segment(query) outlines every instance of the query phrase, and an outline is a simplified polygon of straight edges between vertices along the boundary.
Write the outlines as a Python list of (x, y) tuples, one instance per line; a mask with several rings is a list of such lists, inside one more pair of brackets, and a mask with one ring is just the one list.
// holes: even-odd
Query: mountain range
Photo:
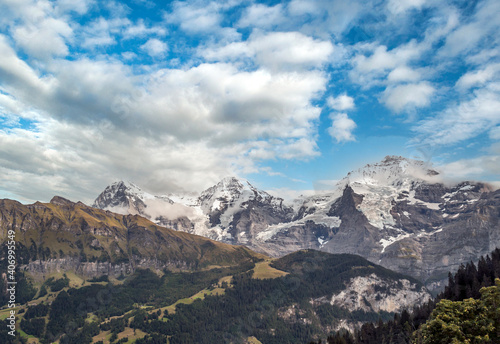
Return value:
[(316, 249), (332, 253), (351, 253), (360, 255), (377, 264), (414, 277), (424, 282), (430, 290), (441, 290), (449, 272), (455, 270), (462, 264), (487, 254), (500, 244), (500, 191), (485, 183), (475, 182), (445, 183), (440, 174), (421, 161), (388, 155), (382, 162), (367, 165), (350, 173), (338, 182), (333, 190), (287, 202), (253, 186), (250, 182), (233, 177), (228, 177), (197, 195), (153, 195), (143, 191), (133, 183), (120, 181), (108, 186), (96, 199), (92, 207), (124, 214), (144, 216), (156, 224), (230, 244), (240, 244), (267, 255), (278, 257), (302, 249)]
[[(19, 343), (21, 338), (37, 339), (42, 342), (53, 342), (83, 344), (102, 341), (111, 342), (128, 337), (141, 343), (163, 342), (178, 343), (203, 343), (228, 342), (271, 343), (307, 342), (343, 328), (351, 330), (377, 318), (389, 319), (395, 313), (430, 300), (431, 295), (421, 282), (408, 276), (394, 272), (357, 255), (325, 253), (314, 250), (300, 250), (276, 259), (257, 253), (242, 245), (231, 245), (200, 236), (163, 227), (137, 214), (124, 215), (92, 207), (56, 196), (50, 202), (25, 205), (13, 200), (0, 200), (0, 240), (7, 249), (8, 232), (15, 231), (15, 248), (16, 312), (19, 336), (13, 339), (4, 331), (0, 331), (0, 342)], [(214, 215), (208, 220), (218, 225), (227, 223), (227, 212), (219, 210), (234, 208), (234, 203), (219, 205), (222, 194), (212, 191), (199, 203)], [(0, 320), (11, 314), (6, 305), (9, 299), (7, 274), (8, 250), (3, 249), (0, 255)], [(277, 200), (255, 189), (249, 194), (247, 189), (240, 193), (240, 207), (251, 200), (267, 206), (267, 211), (282, 207)], [(148, 200), (161, 201), (166, 199), (135, 194), (134, 203), (147, 209)], [(236, 211), (233, 218), (242, 219)]]

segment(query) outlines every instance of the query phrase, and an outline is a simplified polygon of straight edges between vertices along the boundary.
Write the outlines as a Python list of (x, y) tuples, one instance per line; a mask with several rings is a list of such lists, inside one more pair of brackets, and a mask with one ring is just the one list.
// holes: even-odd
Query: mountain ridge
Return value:
[(0, 201), (0, 240), (5, 240), (9, 229), (15, 228), (18, 260), (26, 265), (26, 270), (36, 274), (43, 274), (58, 270), (75, 270), (84, 275), (98, 276), (104, 273), (116, 276), (134, 271), (137, 267), (151, 267), (157, 269), (196, 269), (219, 265), (231, 265), (266, 258), (266, 256), (254, 252), (243, 246), (234, 246), (214, 241), (204, 237), (162, 227), (136, 214), (123, 215), (87, 206), (81, 202), (75, 203), (56, 195), (50, 203), (37, 202), (31, 205), (24, 205), (16, 201), (4, 199)]

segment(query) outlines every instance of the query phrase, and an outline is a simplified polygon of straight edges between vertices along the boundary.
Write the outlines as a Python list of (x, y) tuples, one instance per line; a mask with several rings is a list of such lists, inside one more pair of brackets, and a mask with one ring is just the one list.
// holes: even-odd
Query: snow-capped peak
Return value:
[(142, 214), (144, 208), (146, 208), (148, 203), (152, 201), (171, 204), (174, 202), (166, 196), (155, 196), (144, 191), (132, 182), (126, 181), (118, 181), (108, 186), (95, 200), (93, 206), (102, 209), (110, 210), (119, 213), (126, 214), (130, 213), (137, 214)]
[(412, 197), (416, 188), (423, 183), (435, 183), (439, 182), (436, 171), (432, 170), (425, 162), (417, 160), (409, 159), (398, 156), (386, 156), (381, 162), (373, 164), (369, 164), (355, 171), (351, 172), (339, 182), (338, 186), (343, 188), (348, 184), (356, 193), (364, 196), (362, 203), (359, 206), (359, 210), (363, 212), (371, 224), (379, 228), (383, 228), (387, 226), (392, 226), (396, 223), (390, 212), (393, 200), (404, 191)]
[(264, 204), (278, 214), (292, 212), (292, 210), (283, 205), (283, 199), (272, 196), (266, 192), (258, 189), (251, 184), (246, 180), (233, 177), (226, 177), (214, 186), (203, 191), (199, 199), (199, 205), (203, 212), (209, 216), (212, 225), (218, 225), (222, 228), (229, 228), (234, 215), (246, 209), (256, 203), (260, 206)]
[(249, 200), (255, 193), (255, 189), (248, 181), (239, 179), (235, 177), (226, 177), (218, 183), (202, 192), (199, 198), (200, 205), (206, 214), (212, 212), (210, 211), (219, 210), (229, 207), (237, 203), (241, 203)]
[(337, 187), (330, 193), (323, 195), (317, 195), (307, 198), (304, 202), (299, 217), (303, 217), (306, 213), (315, 215), (325, 214), (334, 202), (341, 196), (343, 191), (347, 186), (351, 187), (356, 194), (363, 195), (362, 203), (358, 205), (358, 210), (364, 213), (370, 223), (374, 226), (380, 228), (394, 225), (395, 221), (391, 214), (392, 202), (403, 193), (409, 197), (409, 202), (413, 202), (414, 190), (423, 183), (435, 183), (439, 182), (436, 171), (432, 170), (429, 165), (422, 161), (404, 158), (399, 156), (386, 156), (382, 161), (372, 164), (368, 164), (363, 167), (349, 173), (337, 183)]
[(368, 185), (393, 186), (399, 188), (408, 188), (410, 184), (418, 183), (423, 181), (432, 182), (437, 180), (436, 176), (438, 173), (430, 168), (426, 163), (422, 161), (404, 158), (400, 156), (386, 156), (383, 161), (373, 164), (368, 164), (362, 168), (348, 173), (348, 175), (339, 182), (339, 186), (343, 187), (348, 184), (351, 185), (361, 184)]

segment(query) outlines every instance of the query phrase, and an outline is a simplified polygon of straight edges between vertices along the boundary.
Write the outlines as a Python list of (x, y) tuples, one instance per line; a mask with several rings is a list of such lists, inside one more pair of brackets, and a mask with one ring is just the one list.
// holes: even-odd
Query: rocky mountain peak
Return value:
[(229, 176), (222, 179), (217, 185), (220, 186), (228, 188), (233, 187), (243, 187), (245, 183), (249, 183), (247, 181), (241, 180), (233, 176)]
[(60, 196), (54, 196), (50, 201), (51, 204), (63, 206), (70, 206), (75, 204), (75, 203), (67, 199)]
[(228, 192), (237, 193), (242, 191), (246, 186), (251, 185), (245, 180), (241, 180), (235, 177), (231, 176), (230, 177), (226, 177), (221, 180), (215, 185), (207, 189), (201, 193), (201, 196), (214, 194), (216, 192)]
[(133, 183), (126, 181), (118, 181), (106, 187), (104, 191), (97, 197), (92, 206), (96, 208), (110, 210), (122, 214), (144, 214), (144, 210), (150, 202), (171, 204), (174, 202), (165, 196), (154, 196), (144, 191)]
[[(118, 181), (113, 183), (105, 188), (105, 190), (98, 196), (94, 202), (93, 207), (103, 209), (109, 206), (116, 206), (120, 204), (126, 203), (128, 194), (140, 194), (141, 190), (137, 187), (134, 188), (132, 183), (122, 181)], [(133, 188), (133, 192), (129, 192), (129, 188), (132, 191)]]
[(223, 205), (227, 207), (232, 204), (244, 194), (249, 197), (252, 192), (248, 192), (253, 188), (247, 181), (240, 180), (235, 177), (226, 177), (215, 185), (202, 192), (199, 198), (199, 202), (203, 210), (208, 213), (213, 210), (220, 209)]

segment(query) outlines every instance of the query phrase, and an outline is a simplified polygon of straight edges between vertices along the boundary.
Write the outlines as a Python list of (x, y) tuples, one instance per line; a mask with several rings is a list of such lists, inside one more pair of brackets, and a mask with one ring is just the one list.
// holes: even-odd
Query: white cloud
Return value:
[[(176, 132), (179, 137), (202, 137), (207, 135), (219, 141), (256, 139), (262, 137), (300, 137), (308, 134), (311, 129), (311, 122), (319, 116), (320, 109), (310, 104), (311, 99), (324, 88), (325, 79), (322, 73), (314, 72), (273, 74), (265, 70), (259, 70), (252, 72), (240, 72), (230, 64), (203, 64), (188, 70), (163, 70), (154, 75), (143, 104), (137, 104), (139, 111), (146, 114), (156, 128), (162, 128), (168, 132)], [(182, 125), (192, 122), (193, 125)]]
[(306, 159), (320, 155), (317, 145), (314, 139), (305, 137), (301, 137), (303, 138), (294, 139), (286, 141), (286, 143), (278, 146), (277, 158), (284, 159)]
[(328, 106), (333, 109), (339, 111), (343, 111), (352, 109), (355, 107), (354, 100), (353, 98), (348, 96), (344, 93), (334, 98), (330, 96), (329, 98), (328, 96), (327, 102)]
[(93, 4), (96, 0), (57, 0), (56, 10), (60, 12), (65, 13), (70, 11), (74, 11), (78, 13), (79, 14), (83, 14), (87, 13), (89, 9)]
[(128, 60), (132, 60), (138, 57), (138, 55), (136, 53), (132, 52), (124, 52), (120, 55), (124, 58), (122, 59)]
[(500, 140), (500, 126), (498, 126), (493, 128), (492, 128), (489, 133), (490, 138), (494, 140)]
[(302, 198), (315, 195), (317, 192), (316, 190), (300, 189), (300, 190), (288, 188), (282, 187), (284, 188), (275, 188), (267, 190), (265, 191), (268, 193), (273, 196), (283, 198), (285, 202), (286, 202), (290, 205), (293, 205), (292, 201)]
[(489, 61), (494, 59), (500, 56), (500, 50), (499, 48), (495, 48), (489, 49), (490, 48), (485, 48), (474, 54), (469, 55), (466, 57), (466, 61), (471, 64), (480, 65), (482, 65), (488, 63)]
[(398, 14), (403, 13), (409, 10), (410, 9), (420, 9), (426, 4), (427, 0), (389, 0), (387, 4), (387, 6), (390, 12), (394, 14)]
[(292, 0), (288, 5), (288, 10), (292, 15), (297, 16), (303, 15), (306, 14), (318, 14), (320, 11), (319, 7), (317, 3), (313, 1), (303, 0)]
[(270, 7), (263, 4), (254, 4), (246, 8), (242, 16), (237, 25), (241, 27), (246, 27), (269, 28), (282, 24), (285, 20), (284, 10), (282, 4), (278, 4), (274, 6)]
[(147, 27), (141, 18), (136, 24), (128, 26), (123, 33), (124, 38), (129, 38), (142, 37), (150, 35), (166, 36), (167, 31), (164, 27), (158, 26)]
[(211, 61), (232, 61), (243, 58), (249, 58), (254, 57), (255, 53), (253, 49), (249, 46), (248, 42), (233, 42), (226, 45), (219, 47), (212, 47), (201, 49), (200, 53), (206, 60)]
[(281, 69), (290, 66), (318, 66), (328, 61), (328, 58), (333, 51), (333, 46), (330, 42), (326, 41), (315, 40), (298, 32), (277, 32), (261, 36), (252, 37), (250, 45), (255, 51), (257, 62), (263, 65), (268, 66), (274, 69)]
[(392, 110), (399, 113), (406, 109), (410, 109), (428, 106), (430, 103), (431, 98), (435, 91), (434, 87), (427, 82), (422, 82), (415, 84), (405, 84), (387, 88), (383, 93), (383, 103)]
[[(0, 35), (0, 79), (4, 82), (2, 105), (15, 110), (28, 104), (31, 109), (40, 114), (36, 135), (29, 136), (19, 131), (1, 132), (2, 147), (18, 147), (10, 152), (0, 149), (0, 158), (5, 173), (1, 183), (25, 198), (49, 200), (54, 192), (88, 201), (89, 197), (93, 197), (111, 180), (121, 177), (167, 192), (179, 189), (179, 184), (190, 190), (200, 190), (214, 182), (221, 176), (239, 172), (256, 170), (255, 162), (268, 159), (306, 159), (319, 154), (316, 142), (316, 125), (321, 109), (311, 103), (323, 91), (327, 80), (322, 72), (311, 70), (274, 72), (266, 69), (258, 69), (252, 72), (240, 71), (233, 65), (216, 63), (181, 69), (164, 69), (150, 74), (134, 75), (131, 68), (115, 60), (92, 61), (88, 59), (58, 60), (47, 66), (46, 73), (51, 76), (43, 79), (27, 64), (19, 59), (4, 37)], [(46, 179), (45, 188), (33, 186), (33, 192), (21, 191), (32, 186), (30, 181), (22, 184), (21, 180), (36, 173), (44, 178), (32, 178), (33, 183)], [(145, 165), (150, 173), (144, 174)], [(58, 184), (58, 189), (49, 187)]]
[(347, 114), (343, 113), (334, 113), (329, 116), (332, 120), (332, 126), (328, 130), (328, 132), (332, 138), (335, 138), (337, 142), (355, 141), (355, 138), (352, 132), (357, 126), (353, 120), (349, 118)]
[(222, 21), (226, 12), (238, 4), (234, 1), (226, 1), (222, 2), (212, 1), (195, 1), (191, 2), (175, 1), (172, 6), (172, 11), (164, 13), (164, 19), (167, 24), (174, 24), (179, 25), (180, 29), (190, 35), (199, 35), (207, 37), (207, 41), (230, 42), (241, 40), (241, 34), (233, 27), (222, 25)]
[(311, 68), (319, 68), (328, 62), (331, 55), (334, 51), (334, 47), (331, 42), (315, 39), (297, 32), (283, 32), (263, 33), (259, 32), (255, 34), (252, 34), (248, 40), (244, 42), (234, 42), (220, 47), (203, 49), (200, 54), (210, 61), (236, 61), (250, 59), (254, 63), (258, 65), (275, 71), (286, 70), (299, 70)]
[(349, 73), (350, 79), (354, 82), (366, 88), (370, 88), (376, 85), (383, 84), (387, 76), (390, 75), (389, 82), (398, 82), (404, 79), (415, 79), (415, 72), (408, 67), (408, 64), (420, 58), (426, 48), (425, 45), (419, 44), (413, 40), (412, 41), (388, 51), (386, 46), (373, 44), (364, 44), (358, 45), (359, 51), (352, 60), (353, 68)]
[(16, 43), (16, 46), (23, 49), (25, 53), (32, 58), (36, 58), (42, 60), (46, 60), (56, 56), (65, 56), (69, 53), (68, 44), (72, 44), (74, 39), (74, 30), (78, 25), (70, 21), (69, 13), (85, 14), (93, 1), (77, 0), (70, 4), (68, 1), (28, 0), (5, 0), (0, 2), (0, 11), (2, 15), (0, 18), (0, 28), (5, 32), (9, 32)]
[(29, 66), (29, 65), (19, 58), (14, 50), (8, 43), (8, 39), (4, 36), (0, 34), (0, 80), (2, 80), (3, 91), (15, 95), (14, 98), (23, 99), (29, 99), (36, 100), (38, 96), (43, 96), (49, 91), (53, 80), (48, 76), (43, 79), (39, 77), (38, 73)]
[(22, 114), (27, 110), (23, 103), (18, 102), (14, 97), (13, 97), (7, 94), (0, 93), (0, 116), (13, 115), (18, 115)]
[[(377, 46), (371, 51), (371, 47), (367, 47), (370, 49), (371, 55), (368, 57), (363, 54), (359, 54), (354, 58), (353, 62), (356, 68), (361, 72), (365, 72), (382, 71), (394, 68), (399, 63), (394, 53), (388, 52), (386, 46)], [(405, 61), (401, 61), (404, 63)]]
[(476, 11), (469, 21), (458, 27), (446, 37), (446, 42), (439, 52), (440, 56), (445, 57), (453, 57), (456, 55), (472, 51), (478, 47), (482, 40), (492, 34), (496, 35), (500, 27), (500, 2), (493, 0), (486, 0), (477, 3)]
[[(439, 166), (435, 168), (442, 173), (443, 177), (449, 180), (461, 181), (466, 180), (476, 180), (479, 178), (486, 176), (500, 176), (500, 155), (484, 155), (476, 158), (468, 159), (463, 159)], [(498, 181), (494, 184), (498, 184)]]
[(316, 193), (330, 192), (333, 190), (338, 189), (338, 184), (339, 180), (335, 180), (331, 179), (325, 180), (316, 180), (313, 182)]
[(465, 50), (466, 51), (473, 49), (479, 40), (483, 37), (484, 33), (482, 29), (479, 24), (470, 24), (468, 25), (462, 26), (449, 35), (446, 40), (446, 44), (442, 51), (443, 55), (452, 56), (457, 54)]
[(85, 26), (81, 35), (81, 38), (83, 41), (81, 45), (85, 48), (95, 48), (93, 47), (112, 45), (116, 44), (115, 36), (122, 31), (123, 27), (127, 26), (131, 24), (129, 20), (124, 18), (120, 18), (106, 19), (102, 17), (99, 17), (92, 22)]
[(26, 23), (25, 25), (16, 27), (13, 32), (13, 36), (17, 44), (32, 56), (40, 58), (47, 58), (53, 56), (64, 56), (68, 54), (68, 48), (66, 44), (67, 40), (72, 39), (73, 31), (67, 23), (61, 20), (53, 18), (45, 18), (38, 22)]
[(422, 78), (423, 70), (415, 70), (410, 68), (406, 66), (399, 66), (394, 69), (388, 74), (387, 78), (388, 82), (392, 83), (403, 82), (414, 82), (418, 81)]
[(484, 68), (480, 70), (472, 72), (468, 72), (465, 74), (457, 81), (456, 86), (459, 90), (466, 91), (473, 87), (481, 87), (488, 83), (488, 82), (498, 78), (498, 76), (500, 73), (500, 63), (493, 63), (488, 65)]
[(214, 60), (234, 59), (251, 57), (255, 59), (258, 64), (274, 69), (280, 69), (308, 67), (318, 67), (327, 62), (334, 49), (333, 45), (327, 41), (316, 40), (297, 32), (277, 32), (266, 34), (253, 34), (247, 42), (240, 42), (232, 43), (216, 49), (209, 49), (202, 53), (208, 58)]
[(81, 45), (86, 48), (92, 48), (96, 47), (116, 44), (118, 39), (131, 39), (141, 37), (147, 37), (152, 35), (161, 37), (166, 35), (167, 30), (159, 25), (148, 27), (144, 24), (144, 20), (140, 19), (135, 24), (125, 17), (119, 17), (107, 18), (101, 17), (97, 18), (82, 28), (81, 37), (83, 41)]
[(150, 38), (147, 42), (142, 45), (141, 44), (141, 49), (145, 51), (150, 56), (155, 58), (164, 56), (165, 54), (168, 50), (167, 44), (164, 42), (158, 39), (154, 38)]
[(474, 137), (500, 124), (500, 102), (498, 92), (487, 89), (478, 89), (473, 94), (472, 99), (462, 102), (456, 106), (451, 107), (436, 116), (421, 121), (414, 127), (414, 131), (421, 135), (413, 141), (418, 144), (423, 143), (433, 145), (445, 145), (454, 144)]

